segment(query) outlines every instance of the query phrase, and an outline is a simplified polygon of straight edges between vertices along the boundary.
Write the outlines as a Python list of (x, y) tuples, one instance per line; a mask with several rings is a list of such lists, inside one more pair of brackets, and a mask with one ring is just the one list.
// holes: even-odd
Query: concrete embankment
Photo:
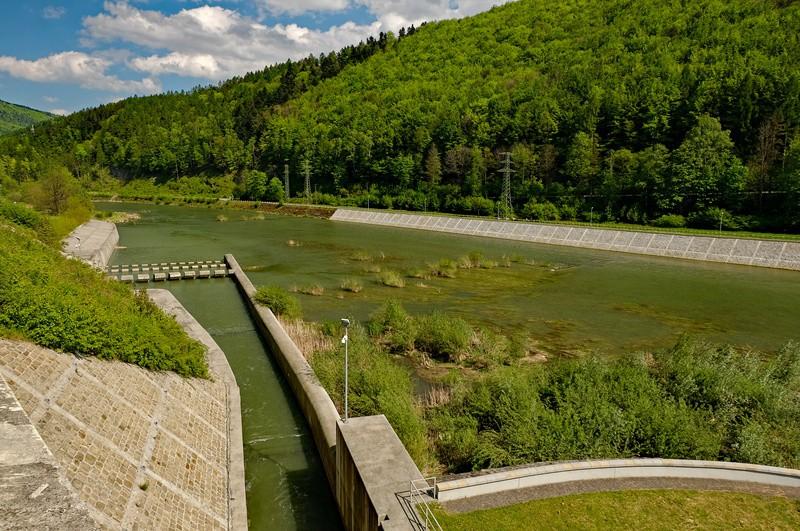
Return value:
[(149, 371), (123, 362), (77, 357), (18, 341), (0, 340), (0, 373), (5, 379), (93, 519), (103, 529), (246, 529), (246, 513), (238, 393), (223, 354), (207, 333), (196, 333), (199, 328), (188, 313), (181, 314), (173, 302), (166, 305), (183, 324), (193, 321), (186, 331), (208, 346), (211, 379), (184, 378), (174, 373)]
[(102, 268), (106, 267), (119, 241), (119, 235), (115, 224), (96, 220), (91, 220), (76, 228), (62, 243), (62, 250), (66, 254), (77, 258), (96, 268)]
[(577, 461), (540, 464), (485, 471), (460, 477), (442, 478), (437, 481), (436, 498), (450, 509), (465, 510), (517, 503), (530, 499), (591, 492), (637, 488), (692, 488), (740, 491), (791, 496), (800, 499), (800, 470), (741, 463), (669, 459), (617, 459), (598, 461)]
[(584, 248), (657, 256), (795, 270), (800, 270), (800, 242), (790, 242), (752, 239), (720, 238), (709, 236), (697, 236), (564, 226), (527, 222), (498, 221), (482, 219), (393, 213), (389, 212), (339, 209), (332, 215), (331, 220), (424, 230)]

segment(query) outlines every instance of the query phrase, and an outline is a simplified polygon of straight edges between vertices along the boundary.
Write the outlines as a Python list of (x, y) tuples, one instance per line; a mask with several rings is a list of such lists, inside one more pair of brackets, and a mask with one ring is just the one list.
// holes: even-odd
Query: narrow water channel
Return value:
[[(175, 282), (156, 286), (169, 289), (187, 309), (208, 331), (226, 354), (239, 386), (241, 394), (248, 518), (251, 530), (281, 530), (340, 529), (339, 516), (311, 435), (291, 392), (258, 334), (232, 280), (216, 279), (194, 282)], [(147, 250), (129, 248), (115, 255), (112, 263), (133, 261), (146, 262)], [(125, 244), (125, 230), (120, 241)]]

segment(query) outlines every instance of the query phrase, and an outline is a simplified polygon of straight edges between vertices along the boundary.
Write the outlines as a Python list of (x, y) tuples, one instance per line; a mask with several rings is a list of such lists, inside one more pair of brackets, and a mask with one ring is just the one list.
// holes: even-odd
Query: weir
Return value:
[(124, 265), (115, 265), (106, 267), (106, 273), (110, 278), (124, 282), (131, 282), (140, 283), (217, 278), (226, 277), (232, 274), (223, 261), (217, 260), (208, 260), (204, 261), (172, 262), (149, 263)]

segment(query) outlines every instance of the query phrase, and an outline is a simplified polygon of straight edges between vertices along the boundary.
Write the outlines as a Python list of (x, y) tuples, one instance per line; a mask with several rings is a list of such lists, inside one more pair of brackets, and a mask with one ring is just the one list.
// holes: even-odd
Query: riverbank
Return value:
[(721, 238), (706, 236), (695, 236), (558, 226), (530, 222), (494, 221), (455, 217), (402, 214), (360, 210), (338, 209), (330, 219), (336, 221), (378, 225), (512, 240), (656, 256), (794, 270), (800, 270), (800, 242)]

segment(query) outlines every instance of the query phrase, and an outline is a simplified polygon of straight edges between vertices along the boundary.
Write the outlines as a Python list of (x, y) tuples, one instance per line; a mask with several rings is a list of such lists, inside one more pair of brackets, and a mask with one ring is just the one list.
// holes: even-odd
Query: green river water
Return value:
[[(254, 283), (303, 288), (317, 283), (325, 289), (322, 296), (299, 295), (306, 320), (365, 318), (387, 297), (399, 298), (412, 314), (437, 309), (462, 316), (472, 323), (507, 332), (526, 332), (543, 351), (556, 355), (596, 354), (613, 356), (626, 351), (667, 347), (682, 334), (774, 351), (790, 339), (800, 339), (800, 273), (652, 257), (292, 217), (262, 216), (255, 212), (137, 204), (101, 203), (97, 208), (140, 213), (140, 222), (119, 225), (121, 247), (112, 258), (112, 264), (219, 259), (226, 253), (234, 254)], [(293, 399), (259, 339), (231, 280), (218, 279), (163, 283), (209, 331), (228, 356), (242, 393), (242, 400), (249, 518), (253, 529), (330, 528), (337, 514), (307, 428)], [(389, 288), (376, 281), (376, 269), (404, 272), (444, 258), (455, 259), (474, 251), (499, 262), (504, 255), (516, 260), (507, 268), (458, 270), (457, 278), (406, 279), (405, 288)], [(364, 289), (355, 295), (338, 289), (344, 278), (358, 279)]]

